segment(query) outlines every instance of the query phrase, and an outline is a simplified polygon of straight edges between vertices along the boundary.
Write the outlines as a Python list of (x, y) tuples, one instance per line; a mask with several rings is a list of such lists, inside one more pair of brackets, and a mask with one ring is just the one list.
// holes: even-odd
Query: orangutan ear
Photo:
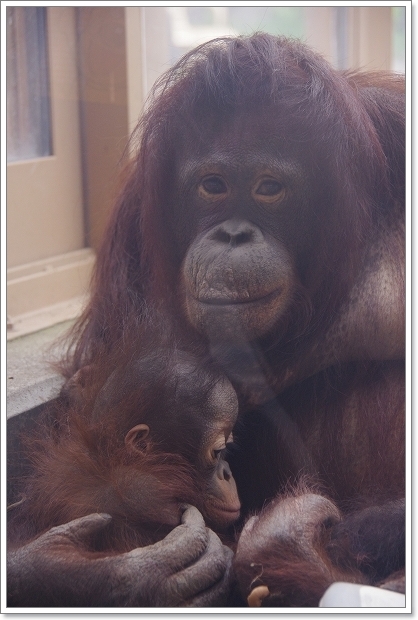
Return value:
[(138, 424), (129, 430), (125, 437), (125, 444), (129, 451), (134, 452), (144, 452), (147, 450), (149, 443), (149, 439), (147, 439), (150, 430), (148, 425), (144, 424)]

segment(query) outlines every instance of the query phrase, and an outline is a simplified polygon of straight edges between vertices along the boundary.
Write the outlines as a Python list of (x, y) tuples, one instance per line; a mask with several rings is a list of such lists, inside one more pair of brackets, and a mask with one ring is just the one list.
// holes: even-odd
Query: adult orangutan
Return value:
[[(115, 207), (98, 259), (90, 304), (74, 333), (75, 350), (69, 356), (65, 371), (68, 376), (92, 362), (103, 346), (111, 347), (131, 323), (146, 316), (149, 302), (161, 304), (191, 337), (204, 338), (212, 355), (222, 366), (240, 396), (242, 413), (236, 431), (238, 450), (230, 458), (245, 512), (256, 511), (279, 493), (271, 513), (283, 514), (280, 493), (304, 473), (320, 484), (303, 492), (315, 499), (297, 502), (298, 510), (286, 512), (290, 525), (306, 510), (300, 523), (309, 523), (309, 537), (315, 529), (310, 511), (326, 494), (329, 511), (344, 523), (347, 515), (358, 514), (355, 528), (351, 516), (347, 516), (347, 554), (353, 554), (362, 572), (369, 541), (376, 531), (401, 530), (397, 539), (402, 540), (403, 512), (393, 517), (392, 503), (404, 496), (404, 145), (405, 145), (404, 85), (400, 77), (383, 74), (339, 73), (319, 56), (300, 43), (259, 33), (249, 37), (219, 39), (200, 46), (182, 59), (161, 79), (138, 129), (140, 143), (124, 188)], [(274, 604), (316, 604), (323, 584), (307, 602), (280, 582), (282, 555), (271, 545), (263, 553), (266, 561), (277, 567), (279, 597)], [(385, 573), (397, 570), (402, 549), (387, 549), (389, 559)], [(291, 545), (305, 534), (300, 529), (283, 524)], [(363, 517), (365, 508), (379, 506), (377, 522)], [(356, 549), (357, 531), (362, 530), (365, 543)], [(260, 555), (246, 544), (246, 559)], [(300, 573), (301, 590), (311, 576)], [(249, 582), (260, 578), (256, 566)], [(387, 542), (383, 532), (380, 540), (383, 551)], [(311, 513), (321, 520), (324, 510)], [(335, 524), (326, 517), (328, 532)], [(321, 557), (330, 552), (321, 547)]]

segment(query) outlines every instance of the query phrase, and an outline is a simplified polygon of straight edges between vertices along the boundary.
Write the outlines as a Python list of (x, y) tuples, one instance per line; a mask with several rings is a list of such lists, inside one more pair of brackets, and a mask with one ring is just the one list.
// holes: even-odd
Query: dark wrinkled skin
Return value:
[(250, 518), (241, 532), (234, 561), (234, 568), (243, 597), (259, 586), (268, 587), (268, 594), (263, 596), (260, 606), (317, 606), (325, 590), (334, 582), (345, 582), (375, 585), (405, 593), (405, 576), (401, 569), (405, 562), (403, 550), (405, 545), (404, 502), (400, 500), (362, 510), (344, 518), (337, 506), (327, 498), (303, 488), (298, 493), (278, 497), (259, 514)]
[[(230, 591), (230, 568), (233, 554), (205, 524), (199, 512), (193, 507), (188, 507), (183, 514), (182, 523), (163, 540), (153, 545), (117, 555), (105, 557), (88, 551), (87, 541), (90, 535), (109, 523), (109, 515), (93, 514), (54, 528), (18, 549), (8, 554), (8, 605), (31, 606), (58, 607), (137, 607), (207, 607), (225, 605)], [(63, 576), (57, 582), (57, 575)]]

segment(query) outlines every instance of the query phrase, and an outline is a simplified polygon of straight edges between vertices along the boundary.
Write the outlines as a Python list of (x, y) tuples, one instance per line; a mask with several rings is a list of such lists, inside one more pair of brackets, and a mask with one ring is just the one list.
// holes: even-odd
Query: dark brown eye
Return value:
[(279, 182), (272, 179), (266, 180), (261, 182), (258, 186), (256, 190), (256, 194), (263, 196), (278, 196), (283, 192), (284, 188), (283, 184)]
[(221, 449), (217, 450), (213, 450), (212, 452), (212, 455), (214, 459), (215, 460), (219, 459), (222, 454), (224, 450), (225, 449)]
[(225, 183), (221, 177), (215, 176), (210, 176), (203, 179), (200, 185), (207, 194), (216, 195), (223, 194), (227, 192), (227, 188)]

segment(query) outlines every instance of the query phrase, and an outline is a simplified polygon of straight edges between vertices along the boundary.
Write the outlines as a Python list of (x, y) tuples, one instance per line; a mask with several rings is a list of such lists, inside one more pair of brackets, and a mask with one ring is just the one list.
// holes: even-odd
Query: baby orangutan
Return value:
[(58, 431), (52, 430), (47, 438), (38, 439), (30, 448), (35, 473), (27, 482), (26, 497), (22, 505), (13, 510), (21, 537), (23, 522), (28, 539), (52, 527), (94, 513), (105, 513), (111, 516), (110, 522), (91, 538), (90, 552), (122, 552), (152, 544), (163, 539), (173, 528), (181, 523), (185, 504), (191, 504), (200, 510), (208, 527), (223, 533), (239, 518), (240, 504), (234, 479), (223, 455), (237, 417), (238, 405), (236, 394), (231, 384), (209, 362), (204, 364), (192, 354), (181, 350), (158, 348), (127, 360), (103, 380), (104, 361), (100, 363), (100, 368), (90, 367), (80, 370), (72, 380), (69, 392), (72, 403), (67, 414), (61, 415)]

